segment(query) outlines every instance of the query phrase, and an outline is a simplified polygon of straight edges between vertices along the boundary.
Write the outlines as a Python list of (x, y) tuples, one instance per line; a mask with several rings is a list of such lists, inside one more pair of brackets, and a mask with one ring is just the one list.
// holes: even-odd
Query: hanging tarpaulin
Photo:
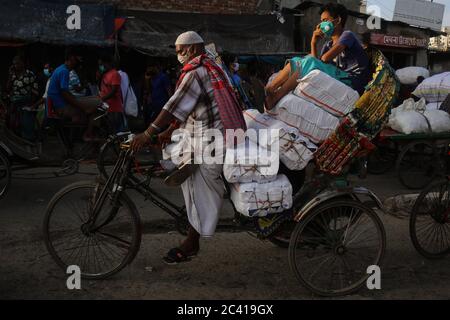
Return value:
[(77, 1), (33, 0), (1, 0), (0, 21), (0, 39), (7, 40), (15, 40), (72, 45), (96, 45), (103, 46), (112, 44), (110, 37), (114, 32), (114, 7), (111, 5), (78, 3)]
[(266, 54), (294, 52), (294, 16), (285, 16), (285, 23), (280, 23), (276, 16), (272, 15), (220, 15), (185, 13), (149, 12), (128, 10), (120, 12), (120, 16), (128, 16), (124, 27), (120, 33), (121, 44), (131, 47), (145, 50), (151, 54), (160, 55), (174, 54), (173, 44), (180, 33), (190, 30), (198, 31), (207, 43), (215, 43), (221, 51), (226, 51), (238, 54)]

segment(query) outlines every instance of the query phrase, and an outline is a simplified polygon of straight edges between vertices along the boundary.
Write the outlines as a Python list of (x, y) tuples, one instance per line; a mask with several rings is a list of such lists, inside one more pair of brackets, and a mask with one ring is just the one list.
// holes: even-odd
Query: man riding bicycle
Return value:
[[(225, 73), (206, 53), (203, 39), (196, 32), (190, 31), (180, 35), (175, 44), (179, 62), (183, 65), (182, 73), (176, 91), (157, 118), (145, 132), (135, 137), (132, 143), (132, 150), (137, 151), (150, 142), (153, 135), (159, 134), (172, 123), (176, 121), (193, 136), (197, 126), (200, 124), (204, 132), (209, 129), (228, 130), (246, 129), (245, 122), (237, 99)], [(169, 251), (164, 259), (167, 264), (175, 264), (187, 261), (198, 253), (200, 236), (205, 237), (211, 237), (215, 231), (223, 201), (224, 187), (221, 177), (223, 164), (209, 164), (201, 163), (195, 170), (181, 185), (186, 205), (188, 218), (191, 225), (186, 239), (180, 246)], [(160, 138), (169, 138), (174, 128), (169, 128)]]

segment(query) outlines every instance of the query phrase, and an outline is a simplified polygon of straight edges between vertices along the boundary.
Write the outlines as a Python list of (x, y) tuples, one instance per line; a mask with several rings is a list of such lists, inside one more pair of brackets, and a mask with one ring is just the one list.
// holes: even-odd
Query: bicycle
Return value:
[[(128, 141), (120, 144), (120, 151), (116, 162), (107, 179), (100, 178), (96, 181), (78, 182), (66, 187), (56, 194), (48, 205), (44, 220), (43, 228), (45, 244), (51, 256), (64, 271), (70, 265), (80, 265), (82, 277), (89, 279), (104, 279), (112, 276), (131, 263), (136, 256), (140, 247), (142, 230), (140, 217), (136, 207), (126, 193), (126, 189), (135, 189), (174, 218), (179, 232), (184, 233), (188, 224), (185, 209), (174, 204), (149, 186), (149, 182), (152, 178), (161, 176), (160, 169), (156, 166), (149, 166), (145, 173), (140, 172), (141, 177), (136, 177), (137, 167), (135, 157)], [(323, 174), (319, 174), (304, 186), (294, 199), (294, 213), (288, 222), (281, 225), (263, 240), (269, 240), (282, 247), (289, 246), (288, 257), (290, 266), (300, 283), (313, 292), (322, 296), (339, 296), (354, 292), (362, 287), (369, 276), (366, 272), (368, 266), (381, 264), (384, 255), (386, 238), (383, 224), (371, 207), (361, 201), (367, 196), (381, 208), (381, 202), (372, 192), (363, 188), (354, 188)], [(235, 211), (235, 230), (256, 233), (256, 219), (244, 217)]]

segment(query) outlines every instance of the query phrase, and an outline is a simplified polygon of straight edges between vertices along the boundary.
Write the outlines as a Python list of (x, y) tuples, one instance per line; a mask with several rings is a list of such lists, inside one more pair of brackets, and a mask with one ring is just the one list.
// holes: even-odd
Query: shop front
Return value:
[(394, 69), (398, 69), (410, 66), (427, 66), (427, 56), (428, 38), (409, 37), (398, 35), (393, 35), (378, 33), (371, 33), (370, 44), (374, 47), (381, 50), (389, 60)]

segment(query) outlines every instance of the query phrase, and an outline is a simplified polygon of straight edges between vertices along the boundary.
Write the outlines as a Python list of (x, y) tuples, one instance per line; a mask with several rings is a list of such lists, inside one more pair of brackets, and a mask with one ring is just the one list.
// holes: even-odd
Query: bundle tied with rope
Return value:
[(289, 181), (285, 175), (278, 175), (276, 180), (270, 183), (253, 183), (233, 184), (231, 190), (231, 199), (237, 211), (248, 217), (264, 217), (275, 214), (284, 212), (292, 207), (292, 187)]

